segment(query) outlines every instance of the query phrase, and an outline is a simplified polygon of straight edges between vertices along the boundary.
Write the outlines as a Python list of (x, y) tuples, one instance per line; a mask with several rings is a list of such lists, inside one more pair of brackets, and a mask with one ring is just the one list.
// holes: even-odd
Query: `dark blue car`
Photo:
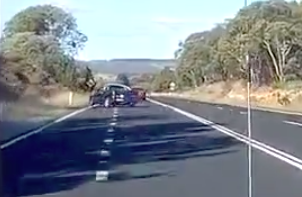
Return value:
[(118, 106), (125, 106), (123, 105), (130, 106), (135, 106), (135, 105), (138, 101), (137, 95), (135, 93), (131, 88), (122, 84), (116, 83), (108, 83), (101, 89), (96, 91), (96, 92), (91, 95), (89, 101), (90, 105), (100, 104), (100, 105), (105, 107)]

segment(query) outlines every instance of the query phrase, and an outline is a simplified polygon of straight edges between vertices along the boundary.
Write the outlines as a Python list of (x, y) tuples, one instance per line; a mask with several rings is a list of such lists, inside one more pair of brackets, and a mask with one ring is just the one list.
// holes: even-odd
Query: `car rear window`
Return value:
[(116, 91), (125, 91), (125, 88), (121, 86), (117, 86), (114, 85), (110, 86), (109, 85), (109, 90)]

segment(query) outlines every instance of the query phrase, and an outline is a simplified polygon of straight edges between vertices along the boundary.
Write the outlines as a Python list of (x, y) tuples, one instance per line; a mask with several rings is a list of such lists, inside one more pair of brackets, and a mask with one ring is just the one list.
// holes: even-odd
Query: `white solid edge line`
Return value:
[(63, 121), (71, 117), (88, 110), (94, 107), (100, 106), (98, 105), (99, 104), (83, 108), (75, 111), (66, 115), (51, 122), (40, 127), (39, 128), (20, 136), (12, 139), (5, 143), (0, 146), (1, 149), (4, 149), (16, 143), (29, 137), (33, 135), (41, 132), (47, 128), (55, 124)]
[(252, 147), (264, 152), (289, 164), (301, 170), (302, 170), (302, 160), (298, 158), (283, 151), (281, 151), (268, 145), (253, 139), (249, 139), (249, 138), (245, 136), (220, 125), (214, 123), (201, 117), (195, 115), (175, 107), (156, 101), (152, 99), (147, 99), (151, 102), (158, 105), (169, 108), (174, 111), (185, 116), (203, 124), (207, 125), (225, 134), (235, 138), (240, 141), (251, 145)]
[(302, 123), (290, 121), (282, 121), (285, 123), (298, 126), (302, 126)]

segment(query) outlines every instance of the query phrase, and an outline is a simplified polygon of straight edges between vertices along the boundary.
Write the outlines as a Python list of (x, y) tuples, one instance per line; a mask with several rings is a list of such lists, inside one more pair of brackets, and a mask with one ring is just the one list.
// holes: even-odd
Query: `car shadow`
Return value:
[[(228, 137), (211, 135), (213, 130), (211, 127), (192, 122), (181, 122), (157, 123), (142, 125), (135, 125), (116, 130), (115, 135), (116, 142), (111, 146), (112, 152), (112, 156), (109, 160), (100, 155), (100, 151), (107, 147), (102, 141), (106, 138), (107, 134), (109, 118), (71, 118), (47, 129), (40, 133), (20, 142), (9, 148), (2, 151), (2, 159), (4, 166), (4, 182), (6, 183), (4, 197), (15, 197), (22, 196), (41, 195), (60, 192), (74, 189), (82, 185), (95, 180), (95, 171), (109, 168), (105, 165), (100, 165), (100, 160), (107, 160), (110, 168), (126, 165), (151, 162), (174, 161), (200, 157), (209, 157), (218, 156), (222, 154), (229, 154), (235, 151), (228, 148), (238, 145), (237, 142)], [(141, 179), (154, 178), (164, 176), (173, 176), (172, 172), (155, 172), (136, 175), (126, 172), (116, 174), (112, 177), (112, 181), (125, 181), (133, 179)], [(156, 117), (149, 116), (150, 119), (156, 119)], [(147, 116), (139, 118), (149, 118)], [(159, 119), (165, 117), (159, 116)]]

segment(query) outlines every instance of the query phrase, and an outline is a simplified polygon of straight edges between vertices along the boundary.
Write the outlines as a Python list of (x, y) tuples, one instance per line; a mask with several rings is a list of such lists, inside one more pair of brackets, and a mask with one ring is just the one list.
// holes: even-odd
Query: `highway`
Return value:
[[(247, 145), (235, 137), (225, 134), (214, 124), (205, 124), (176, 112), (170, 108), (146, 102), (132, 108), (125, 107), (106, 109), (98, 107), (81, 112), (48, 127), (42, 131), (10, 145), (2, 149), (2, 159), (4, 167), (5, 197), (30, 196), (45, 196), (50, 194), (55, 197), (117, 197), (121, 196), (144, 197), (164, 196), (169, 197), (181, 197), (186, 196), (195, 197), (241, 197), (248, 196)], [(302, 174), (301, 170), (257, 148), (253, 148), (252, 153), (253, 197), (269, 196), (276, 197), (301, 197), (301, 190)], [(302, 145), (298, 146), (300, 125), (287, 124), (283, 122), (285, 115), (262, 112), (256, 112), (253, 116), (255, 122), (254, 129), (256, 138), (263, 142), (273, 144), (275, 148), (286, 149), (293, 152), (299, 158), (302, 153)], [(241, 134), (246, 134), (246, 115), (241, 113), (242, 109), (220, 106), (197, 103), (174, 99), (158, 98), (157, 100), (172, 105), (221, 125)], [(96, 181), (96, 172), (105, 172), (110, 171), (108, 180)]]
[[(252, 110), (252, 138), (263, 142), (295, 156), (302, 159), (302, 145), (301, 141), (302, 137), (302, 115), (285, 114), (268, 112), (269, 111)], [(219, 104), (211, 104), (188, 100), (184, 99), (180, 99), (160, 97), (158, 100), (167, 104), (171, 104), (174, 106), (197, 115), (226, 127), (236, 132), (244, 135), (248, 135), (247, 128), (248, 130), (247, 117), (247, 109), (245, 108)]]

